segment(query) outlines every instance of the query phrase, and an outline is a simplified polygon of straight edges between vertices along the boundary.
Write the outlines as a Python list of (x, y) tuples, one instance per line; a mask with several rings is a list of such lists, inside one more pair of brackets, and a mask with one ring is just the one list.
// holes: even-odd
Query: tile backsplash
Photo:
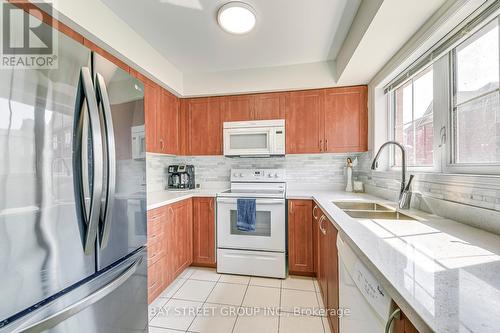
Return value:
[[(196, 182), (203, 188), (228, 188), (230, 178), (230, 170), (234, 168), (285, 168), (288, 186), (305, 186), (318, 189), (342, 190), (345, 186), (345, 166), (347, 157), (358, 157), (359, 163), (354, 169), (354, 178), (363, 181), (367, 192), (385, 197), (396, 201), (399, 190), (399, 184), (400, 176), (399, 172), (372, 172), (370, 168), (372, 157), (372, 152), (366, 153), (338, 154), (307, 154), (287, 155), (283, 157), (259, 158), (230, 158), (222, 156), (172, 156), (147, 153), (147, 184), (149, 192), (165, 190), (166, 184), (166, 167), (171, 164), (195, 164)], [(440, 181), (416, 176), (416, 180), (413, 185), (413, 191), (426, 197), (500, 211), (500, 189), (482, 184), (471, 182)]]
[[(414, 192), (418, 193), (423, 197), (446, 201), (483, 208), (500, 211), (500, 190), (491, 179), (499, 177), (493, 177), (488, 180), (486, 177), (465, 175), (442, 175), (422, 174), (417, 176), (412, 187)], [(359, 157), (360, 164), (358, 169), (354, 173), (356, 178), (364, 182), (367, 192), (374, 194), (382, 195), (388, 199), (396, 200), (399, 193), (400, 183), (401, 176), (399, 172), (374, 172), (370, 169), (372, 157), (372, 153), (366, 153)], [(500, 180), (496, 180), (497, 185)]]
[(289, 186), (307, 185), (319, 189), (342, 190), (345, 186), (345, 167), (347, 157), (360, 157), (364, 153), (355, 153), (351, 154), (311, 154), (289, 155), (282, 157), (260, 158), (230, 158), (222, 156), (171, 156), (152, 154), (147, 155), (148, 176), (147, 174), (148, 191), (156, 191), (163, 190), (166, 185), (166, 167), (171, 164), (191, 164), (195, 165), (196, 181), (203, 188), (225, 188), (229, 187), (231, 169), (240, 168), (282, 168), (286, 170), (286, 179)]

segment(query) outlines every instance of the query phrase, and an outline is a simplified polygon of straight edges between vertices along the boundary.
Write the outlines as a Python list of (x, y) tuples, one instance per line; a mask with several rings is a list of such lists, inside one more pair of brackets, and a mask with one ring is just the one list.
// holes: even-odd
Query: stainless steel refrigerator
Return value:
[[(58, 69), (0, 69), (0, 332), (69, 332), (74, 333), (147, 332), (146, 206), (143, 84), (120, 68), (66, 36), (58, 32)], [(44, 26), (48, 34), (53, 28)]]

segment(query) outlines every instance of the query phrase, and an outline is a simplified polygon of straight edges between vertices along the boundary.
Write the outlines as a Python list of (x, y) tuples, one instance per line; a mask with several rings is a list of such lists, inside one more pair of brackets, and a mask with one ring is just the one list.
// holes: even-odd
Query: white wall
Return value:
[(237, 70), (231, 71), (184, 74), (184, 96), (196, 96), (245, 93), (275, 91), (294, 90), (317, 88), (331, 87), (336, 85), (335, 67), (333, 62), (317, 62), (313, 63), (286, 66)]
[(349, 85), (366, 83), (372, 79), (375, 75), (408, 40), (447, 0), (385, 0), (381, 2), (377, 0), (372, 1), (364, 1), (359, 10), (351, 30), (337, 59), (338, 81), (340, 85)]
[(149, 44), (129, 26), (116, 15), (104, 4), (98, 0), (54, 0), (53, 7), (58, 13), (58, 19), (111, 53), (128, 64), (142, 68), (145, 73), (149, 73), (149, 78), (155, 78), (157, 82), (174, 93), (181, 95), (183, 90), (183, 77), (180, 71)]
[(373, 0), (369, 1), (362, 1), (360, 7), (359, 7), (349, 32), (336, 58), (338, 75), (339, 74), (343, 73), (348, 64), (349, 61), (362, 39), (374, 17), (382, 4), (383, 0)]

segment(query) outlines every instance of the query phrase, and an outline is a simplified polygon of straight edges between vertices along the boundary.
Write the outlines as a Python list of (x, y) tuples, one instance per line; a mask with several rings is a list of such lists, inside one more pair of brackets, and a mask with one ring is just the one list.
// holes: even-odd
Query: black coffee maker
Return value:
[(193, 165), (170, 165), (168, 168), (168, 189), (195, 189), (195, 169)]

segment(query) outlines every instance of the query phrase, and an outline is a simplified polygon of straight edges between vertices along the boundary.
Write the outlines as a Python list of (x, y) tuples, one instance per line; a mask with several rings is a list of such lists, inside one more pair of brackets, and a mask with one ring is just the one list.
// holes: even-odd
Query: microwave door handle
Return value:
[(105, 133), (105, 137), (107, 150), (107, 166), (106, 170), (107, 174), (106, 178), (108, 182), (107, 187), (107, 192), (101, 206), (101, 220), (103, 224), (102, 228), (100, 231), (100, 245), (101, 249), (105, 248), (108, 244), (110, 231), (116, 184), (116, 155), (114, 129), (113, 124), (110, 101), (104, 77), (98, 73), (96, 75), (96, 90), (98, 101), (98, 105), (102, 105), (103, 117)]
[(269, 152), (270, 154), (274, 154), (275, 150), (275, 132), (274, 128), (270, 128), (268, 131), (268, 144)]

